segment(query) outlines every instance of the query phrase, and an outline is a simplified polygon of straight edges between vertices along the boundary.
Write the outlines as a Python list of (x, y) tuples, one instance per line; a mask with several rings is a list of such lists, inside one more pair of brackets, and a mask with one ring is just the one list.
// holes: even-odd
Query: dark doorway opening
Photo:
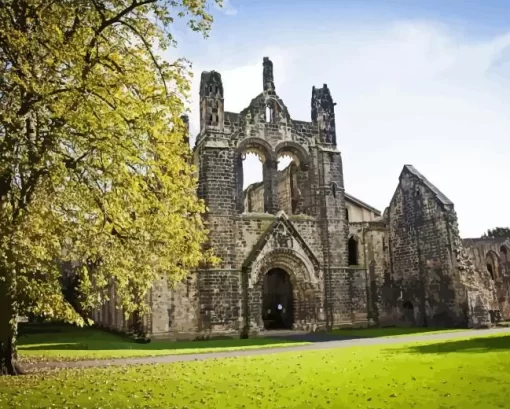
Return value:
[(495, 279), (494, 272), (492, 264), (487, 264), (486, 266), (488, 271), (490, 275), (492, 280), (494, 280)]
[(265, 329), (292, 329), (293, 321), (293, 297), (292, 286), (288, 273), (282, 269), (276, 268), (270, 270), (264, 277), (263, 284), (262, 309), (262, 316)]
[(351, 236), (348, 241), (348, 264), (351, 265), (358, 265), (358, 244), (357, 240), (353, 237)]
[(413, 304), (409, 301), (405, 301), (403, 304), (403, 312), (405, 321), (406, 321), (411, 324), (414, 324), (415, 322), (414, 312), (414, 308)]

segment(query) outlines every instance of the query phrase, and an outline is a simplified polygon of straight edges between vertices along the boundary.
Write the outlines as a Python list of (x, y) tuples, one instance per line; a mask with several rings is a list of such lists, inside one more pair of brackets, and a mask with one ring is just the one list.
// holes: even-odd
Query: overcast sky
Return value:
[[(222, 74), (226, 111), (240, 112), (262, 89), (262, 58), (267, 55), (273, 60), (276, 91), (287, 106), (293, 119), (310, 121), (311, 87), (327, 83), (336, 103), (337, 144), (343, 158), (346, 191), (382, 211), (388, 206), (404, 164), (412, 164), (454, 202), (459, 218), (462, 237), (478, 237), (488, 228), (510, 225), (510, 21), (510, 2), (484, 0), (367, 1), (363, 0), (230, 0), (221, 12), (211, 7), (215, 20), (211, 36), (206, 40), (180, 29), (175, 33), (180, 46), (171, 53), (191, 59), (195, 73), (191, 121), (193, 140), (198, 130), (198, 83), (201, 70), (216, 70)], [(258, 180), (258, 165), (251, 159), (244, 176), (250, 182)]]

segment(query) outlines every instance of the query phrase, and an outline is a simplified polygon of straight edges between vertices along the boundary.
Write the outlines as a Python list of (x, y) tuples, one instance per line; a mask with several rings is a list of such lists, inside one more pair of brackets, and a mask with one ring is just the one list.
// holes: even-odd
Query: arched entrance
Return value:
[(289, 274), (284, 270), (280, 268), (273, 268), (265, 274), (263, 280), (262, 303), (262, 316), (265, 329), (292, 329), (294, 319), (293, 302), (293, 292)]

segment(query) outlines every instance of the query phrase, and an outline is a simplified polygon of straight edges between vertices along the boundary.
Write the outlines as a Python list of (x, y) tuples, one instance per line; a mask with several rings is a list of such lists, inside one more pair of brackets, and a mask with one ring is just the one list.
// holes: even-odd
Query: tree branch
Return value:
[(165, 95), (167, 96), (169, 95), (167, 85), (163, 74), (162, 69), (152, 51), (150, 45), (139, 31), (129, 23), (121, 20), (121, 21), (117, 22), (124, 25), (127, 27), (138, 36), (143, 43), (151, 58), (155, 66), (159, 73), (163, 83), (165, 90)]
[(92, 49), (95, 47), (98, 38), (103, 31), (110, 26), (121, 21), (122, 18), (137, 8), (149, 4), (156, 3), (158, 0), (147, 0), (138, 2), (137, 0), (133, 0), (130, 6), (127, 7), (116, 15), (108, 20), (104, 20), (100, 26), (95, 30), (94, 36), (88, 44), (87, 49), (85, 56), (85, 61), (87, 65), (84, 69), (82, 74), (82, 78), (85, 78), (89, 71), (91, 67), (89, 66), (90, 62), (91, 54)]

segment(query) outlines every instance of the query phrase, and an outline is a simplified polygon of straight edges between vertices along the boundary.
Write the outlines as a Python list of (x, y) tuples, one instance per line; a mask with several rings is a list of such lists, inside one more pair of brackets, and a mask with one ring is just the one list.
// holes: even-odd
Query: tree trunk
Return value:
[(16, 347), (17, 331), (17, 318), (16, 285), (15, 276), (14, 272), (4, 272), (0, 277), (0, 375), (16, 375), (22, 373), (16, 361), (17, 355)]

